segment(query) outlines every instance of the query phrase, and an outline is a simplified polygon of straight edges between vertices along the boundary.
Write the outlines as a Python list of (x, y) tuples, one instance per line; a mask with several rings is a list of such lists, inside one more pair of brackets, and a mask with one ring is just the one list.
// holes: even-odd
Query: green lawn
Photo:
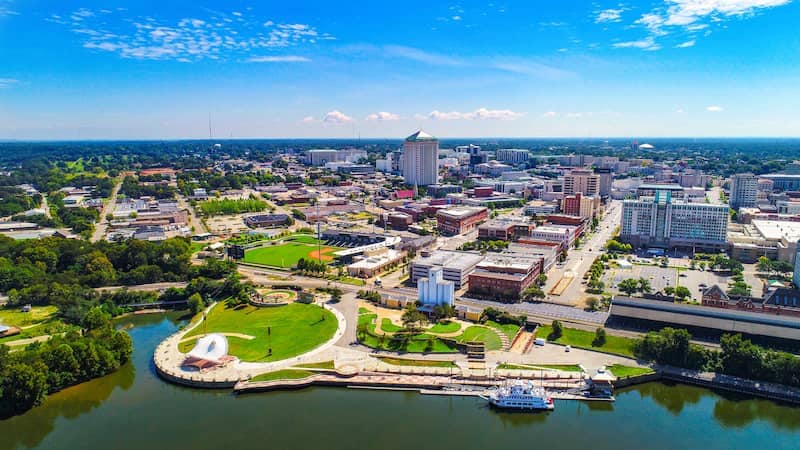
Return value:
[(398, 352), (421, 353), (453, 353), (458, 351), (456, 347), (431, 334), (422, 333), (414, 335), (403, 335), (394, 337), (390, 336), (379, 336), (375, 331), (376, 326), (372, 322), (377, 318), (377, 314), (361, 314), (358, 319), (359, 329), (365, 326), (367, 331), (365, 333), (359, 332), (358, 335), (359, 342), (366, 346), (377, 349)]
[(499, 336), (492, 330), (486, 327), (480, 326), (470, 326), (461, 335), (456, 338), (457, 341), (464, 343), (474, 341), (484, 342), (486, 350), (500, 350), (502, 347), (502, 342)]
[(191, 253), (193, 254), (203, 250), (208, 245), (207, 243), (197, 242), (192, 242), (190, 245)]
[(21, 312), (19, 307), (9, 307), (0, 309), (0, 324), (11, 326), (23, 327), (40, 323), (54, 319), (58, 309), (56, 306), (38, 306), (32, 308), (30, 312)]
[(654, 371), (650, 368), (645, 368), (625, 366), (620, 364), (615, 364), (606, 368), (617, 377), (622, 378), (632, 376), (636, 376), (654, 373)]
[[(186, 336), (194, 336), (205, 333), (220, 332), (239, 333), (255, 337), (251, 340), (235, 337), (228, 337), (230, 354), (238, 357), (243, 361), (277, 361), (305, 353), (317, 347), (332, 338), (338, 327), (338, 321), (332, 313), (318, 306), (293, 303), (286, 306), (259, 308), (248, 305), (230, 308), (225, 304), (218, 305), (208, 314), (207, 323), (199, 325)], [(194, 339), (180, 344), (180, 351), (187, 352), (194, 346)], [(267, 335), (267, 327), (271, 327), (271, 334)], [(267, 354), (271, 345), (272, 355)]]
[[(317, 251), (317, 246), (298, 242), (288, 242), (280, 244), (262, 246), (245, 252), (244, 262), (259, 264), (276, 267), (290, 268), (294, 267), (301, 258), (310, 259), (311, 253)], [(323, 255), (330, 255), (340, 248), (323, 246)]]
[(497, 329), (504, 333), (508, 337), (509, 341), (513, 340), (519, 330), (520, 326), (513, 324), (501, 324), (491, 321), (487, 321), (486, 325)]
[(449, 322), (445, 323), (438, 323), (426, 331), (434, 334), (439, 333), (453, 333), (458, 331), (461, 327), (460, 323), (454, 322)]
[(365, 314), (369, 314), (371, 311), (368, 309), (363, 307), (359, 307), (359, 313), (360, 315)]
[(396, 358), (384, 357), (380, 357), (379, 359), (387, 364), (403, 366), (430, 367), (445, 367), (443, 368), (457, 367), (457, 365), (451, 361), (442, 361), (420, 360), (413, 360)]
[(326, 361), (322, 362), (314, 363), (301, 364), (295, 367), (305, 368), (316, 369), (327, 369), (331, 370), (335, 369), (334, 361)]
[[(599, 347), (593, 346), (592, 342), (595, 338), (595, 333), (593, 332), (568, 328), (564, 327), (562, 337), (552, 341), (561, 344), (591, 350), (596, 350), (628, 357), (633, 357), (632, 348), (634, 339), (616, 336), (607, 335), (605, 344)], [(544, 325), (537, 328), (536, 336), (547, 339), (552, 331), (551, 325)]]
[(22, 328), (21, 333), (11, 336), (0, 338), (0, 344), (18, 340), (56, 334), (79, 329), (77, 326), (66, 324), (57, 317), (57, 306), (43, 306), (41, 307), (33, 307), (31, 311), (26, 313), (21, 312), (18, 307), (12, 307), (0, 309), (0, 324), (8, 326), (14, 326)]
[(264, 381), (287, 380), (294, 380), (307, 378), (315, 374), (314, 372), (303, 370), (286, 369), (262, 374), (252, 378), (250, 381), (255, 382)]
[(403, 329), (403, 327), (395, 325), (389, 318), (383, 318), (381, 322), (381, 326), (380, 327), (381, 331), (383, 331), (389, 333), (394, 333), (399, 331)]
[[(317, 238), (311, 235), (303, 234), (295, 234), (297, 235), (292, 235), (283, 239), (283, 241), (288, 242), (293, 242), (309, 244), (317, 245), (319, 241)], [(323, 240), (322, 244), (325, 245), (325, 243)]]

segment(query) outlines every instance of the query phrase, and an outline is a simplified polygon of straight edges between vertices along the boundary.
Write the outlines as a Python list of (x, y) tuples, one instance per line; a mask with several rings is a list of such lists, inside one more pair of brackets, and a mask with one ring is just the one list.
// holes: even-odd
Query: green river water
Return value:
[(165, 383), (156, 376), (150, 359), (157, 343), (177, 329), (175, 316), (154, 315), (131, 318), (126, 321), (135, 346), (133, 361), (112, 375), (65, 390), (49, 397), (44, 405), (18, 417), (0, 421), (0, 450), (28, 448), (57, 449), (476, 449), (760, 449), (800, 449), (800, 408), (682, 385), (651, 383), (618, 391), (616, 404), (557, 401), (555, 412), (545, 414), (501, 413), (488, 409), (480, 399), (451, 397), (423, 396), (416, 393), (324, 388), (235, 396), (228, 391), (193, 390)]

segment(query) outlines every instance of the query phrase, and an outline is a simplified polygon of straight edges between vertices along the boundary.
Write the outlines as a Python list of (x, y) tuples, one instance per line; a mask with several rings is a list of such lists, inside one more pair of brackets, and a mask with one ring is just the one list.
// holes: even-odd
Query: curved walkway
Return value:
[[(237, 358), (229, 364), (205, 372), (183, 369), (182, 364), (186, 356), (178, 350), (178, 345), (185, 335), (201, 324), (202, 320), (170, 336), (160, 343), (156, 349), (153, 357), (157, 371), (163, 378), (176, 383), (196, 387), (220, 388), (231, 387), (241, 380), (245, 380), (259, 374), (283, 369), (295, 365), (310, 362), (316, 362), (321, 354), (329, 350), (344, 334), (346, 327), (346, 322), (342, 313), (326, 303), (322, 306), (335, 315), (338, 322), (338, 327), (334, 335), (328, 341), (307, 353), (291, 358), (267, 363), (259, 362), (242, 362)], [(215, 307), (216, 303), (205, 309), (205, 315)]]

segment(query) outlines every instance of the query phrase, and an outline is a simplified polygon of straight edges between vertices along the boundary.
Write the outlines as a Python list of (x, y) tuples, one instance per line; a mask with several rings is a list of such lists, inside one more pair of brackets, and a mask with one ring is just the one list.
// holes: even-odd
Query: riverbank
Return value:
[[(701, 448), (705, 450), (759, 447), (768, 442), (771, 449), (795, 449), (800, 428), (799, 409), (782, 403), (676, 383), (644, 383), (617, 391), (616, 402), (562, 402), (549, 414), (519, 414), (488, 410), (483, 401), (470, 396), (421, 395), (418, 389), (411, 391), (342, 390), (312, 387), (306, 389), (273, 391), (268, 395), (230, 395), (225, 391), (190, 389), (165, 381), (151, 370), (153, 353), (158, 344), (184, 323), (177, 314), (129, 316), (123, 324), (134, 340), (134, 358), (115, 374), (75, 386), (48, 397), (43, 406), (0, 423), (0, 450), (49, 449), (79, 449), (91, 442), (92, 448), (113, 448), (118, 450), (191, 448), (200, 450), (224, 448), (262, 449), (267, 441), (271, 447), (291, 450), (318, 447), (330, 450), (414, 448), (418, 450), (500, 448), (525, 448), (534, 436), (538, 445), (559, 449), (591, 448), (595, 450)], [(308, 433), (310, 422), (321, 428), (318, 433)], [(581, 432), (575, 433), (575, 423), (579, 423)]]

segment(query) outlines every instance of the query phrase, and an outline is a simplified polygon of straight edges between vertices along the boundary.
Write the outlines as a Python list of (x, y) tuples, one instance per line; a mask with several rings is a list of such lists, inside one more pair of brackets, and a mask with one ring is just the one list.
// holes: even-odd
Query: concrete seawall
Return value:
[(794, 404), (800, 404), (800, 389), (771, 383), (762, 382), (709, 372), (700, 372), (671, 367), (658, 367), (655, 373), (621, 378), (614, 383), (615, 388), (621, 388), (656, 381), (670, 381), (694, 385), (711, 389), (722, 390)]

